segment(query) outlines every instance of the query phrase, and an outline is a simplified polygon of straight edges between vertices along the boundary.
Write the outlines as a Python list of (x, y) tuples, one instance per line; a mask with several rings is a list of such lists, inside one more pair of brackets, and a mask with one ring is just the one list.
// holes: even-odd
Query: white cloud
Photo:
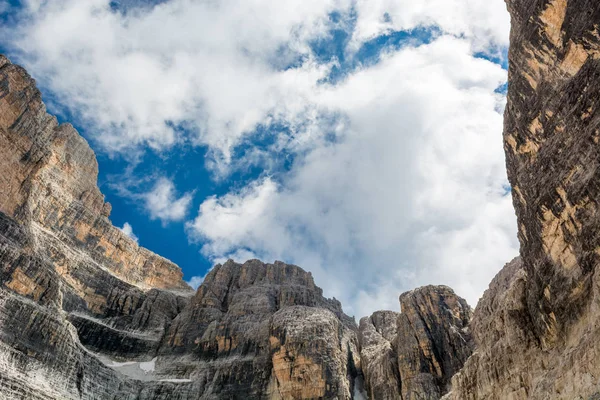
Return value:
[(355, 74), (342, 84), (317, 91), (311, 100), (321, 108), (339, 111), (347, 117), (339, 127), (336, 143), (316, 146), (277, 184), (270, 178), (261, 179), (240, 191), (218, 198), (210, 198), (201, 205), (198, 217), (188, 227), (207, 242), (202, 251), (209, 256), (221, 258), (242, 248), (248, 248), (267, 261), (282, 259), (308, 268), (330, 296), (339, 298), (350, 312), (362, 315), (380, 308), (397, 309), (397, 295), (416, 286), (432, 283), (449, 284), (474, 305), (493, 276), (517, 252), (516, 225), (510, 196), (505, 195), (506, 179), (501, 135), (504, 98), (494, 90), (506, 80), (506, 72), (494, 63), (471, 57), (469, 41), (442, 36), (430, 45), (405, 49), (389, 56), (379, 65)]
[(207, 1), (173, 0), (142, 12), (129, 12), (125, 15), (111, 11), (108, 0), (56, 0), (39, 6), (30, 1), (29, 15), (20, 25), (4, 32), (15, 41), (28, 68), (56, 94), (60, 103), (68, 106), (87, 122), (89, 134), (93, 135), (110, 151), (127, 151), (144, 144), (159, 149), (167, 147), (182, 139), (172, 125), (183, 123), (196, 135), (191, 139), (210, 146), (217, 156), (228, 162), (230, 149), (243, 134), (254, 129), (294, 88), (298, 81), (314, 82), (323, 75), (323, 69), (308, 61), (305, 68), (280, 71), (273, 67), (273, 62), (285, 64), (284, 59), (308, 53), (307, 40), (325, 33), (329, 12), (340, 5), (341, 0), (292, 0), (284, 2), (258, 0), (213, 2)]
[(492, 44), (499, 46), (508, 46), (509, 18), (504, 1), (456, 0), (357, 0), (355, 4), (357, 15), (357, 23), (353, 38), (355, 45), (391, 31), (409, 30), (422, 26), (436, 26), (445, 32), (468, 38), (476, 50), (484, 50)]
[[(272, 150), (250, 150), (246, 159), (232, 161), (240, 165), (269, 163), (275, 149), (293, 153), (297, 158), (290, 172), (262, 178), (236, 191), (204, 201), (196, 218), (186, 225), (191, 237), (204, 241), (203, 252), (215, 261), (258, 257), (268, 262), (279, 258), (311, 270), (327, 295), (341, 299), (347, 311), (361, 315), (380, 308), (398, 309), (397, 294), (421, 284), (447, 283), (474, 304), (496, 271), (517, 252), (516, 228), (510, 197), (503, 194), (506, 181), (501, 139), (503, 98), (493, 90), (506, 80), (506, 72), (496, 65), (472, 56), (475, 51), (490, 51), (507, 44), (508, 16), (501, 1), (459, 0), (372, 0), (207, 1), (173, 0), (146, 11), (110, 12), (108, 0), (58, 0), (50, 2), (31, 2), (27, 22), (1, 32), (14, 40), (29, 71), (56, 95), (55, 100), (77, 115), (90, 133), (109, 151), (129, 152), (147, 146), (160, 150), (178, 143), (207, 146), (213, 157), (211, 167), (223, 177), (231, 167), (231, 151), (258, 124), (282, 121), (292, 133), (278, 135)], [(319, 64), (307, 45), (311, 39), (324, 37), (332, 23), (327, 14), (336, 9), (347, 14), (356, 10), (356, 26), (346, 53), (351, 54), (365, 41), (390, 30), (413, 29), (421, 25), (438, 26), (443, 33), (429, 45), (386, 54), (378, 65), (354, 71), (339, 85), (318, 84), (332, 66)], [(161, 178), (150, 193), (129, 196), (143, 201), (151, 217), (165, 222), (184, 219), (193, 194), (177, 195), (173, 182)], [(279, 69), (300, 55), (304, 61), (297, 68)], [(176, 124), (186, 124), (185, 133), (173, 128)], [(326, 139), (332, 131), (336, 140)]]
[(138, 237), (134, 234), (132, 226), (127, 222), (125, 222), (122, 228), (119, 228), (123, 233), (129, 237), (136, 243), (138, 243)]
[[(327, 15), (336, 9), (344, 16), (356, 11), (357, 23), (351, 46), (356, 46), (378, 34), (394, 29), (412, 29), (421, 24), (436, 25), (453, 34), (464, 35), (477, 49), (492, 41), (506, 45), (508, 18), (501, 2), (482, 2), (478, 0), (374, 1), (329, 0), (247, 1), (208, 1), (172, 0), (154, 7), (120, 13), (111, 10), (109, 0), (75, 0), (31, 1), (26, 13), (17, 26), (6, 27), (2, 32), (20, 51), (27, 68), (56, 95), (56, 102), (67, 107), (86, 123), (87, 131), (109, 150), (127, 154), (145, 144), (158, 150), (189, 139), (209, 146), (218, 162), (213, 166), (218, 170), (228, 167), (232, 147), (239, 143), (241, 137), (274, 116), (284, 118), (306, 111), (306, 95), (315, 89), (317, 81), (327, 73), (329, 67), (315, 63), (308, 45), (311, 39), (325, 37), (332, 24)], [(301, 55), (306, 59), (301, 67), (283, 71), (275, 67), (287, 64)], [(181, 131), (172, 127), (184, 123), (193, 137), (183, 137)], [(390, 15), (390, 22), (381, 22), (384, 15)]]
[(187, 281), (188, 285), (194, 289), (195, 290), (201, 285), (206, 276), (205, 275), (203, 276), (194, 276), (189, 280)]
[[(241, 192), (228, 194), (219, 199), (214, 196), (204, 201), (200, 207), (200, 214), (204, 216), (188, 224), (191, 235), (200, 235), (205, 239), (211, 240), (206, 249), (213, 256), (226, 254), (237, 248), (243, 241), (250, 240), (246, 247), (258, 249), (269, 232), (261, 232), (257, 235), (254, 235), (263, 228), (271, 229), (272, 227), (265, 219), (268, 210), (277, 195), (277, 188), (275, 183), (268, 178), (261, 182), (256, 182), (251, 186), (244, 188)], [(261, 243), (251, 243), (254, 238), (259, 239)], [(276, 236), (281, 232), (272, 232)]]
[(158, 179), (152, 190), (142, 196), (145, 201), (145, 206), (152, 219), (159, 219), (164, 223), (175, 221), (180, 221), (185, 218), (191, 204), (193, 197), (193, 193), (186, 193), (178, 198), (174, 183), (165, 177)]

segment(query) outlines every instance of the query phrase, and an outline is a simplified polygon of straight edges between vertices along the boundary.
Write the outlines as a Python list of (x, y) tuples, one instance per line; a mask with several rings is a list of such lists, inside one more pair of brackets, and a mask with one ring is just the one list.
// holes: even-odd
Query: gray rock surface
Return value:
[(463, 365), (472, 352), (474, 347), (469, 328), (472, 312), (466, 301), (455, 294), (450, 288), (443, 286), (426, 286), (400, 295), (401, 313), (389, 311), (378, 311), (371, 316), (361, 319), (359, 331), (361, 350), (361, 357), (366, 386), (370, 399), (438, 399), (449, 390), (450, 379)]
[[(282, 263), (264, 264), (256, 259), (241, 264), (231, 261), (214, 267), (207, 276), (188, 306), (172, 323), (160, 352), (178, 370), (186, 371), (186, 376), (194, 380), (210, 380), (219, 375), (221, 382), (218, 393), (225, 398), (247, 395), (251, 398), (328, 398), (351, 399), (356, 379), (360, 376), (358, 344), (354, 320), (343, 314), (340, 302), (323, 298), (321, 289), (316, 286), (311, 275), (298, 267)], [(199, 367), (198, 360), (211, 360)]]
[(508, 101), (505, 113), (504, 142), (508, 174), (518, 221), (521, 258), (507, 265), (494, 280), (476, 309), (472, 327), (477, 345), (477, 352), (453, 380), (453, 399), (595, 399), (600, 392), (600, 276), (600, 106), (600, 2), (588, 0), (506, 0), (512, 23), (510, 40)]
[(396, 347), (395, 346), (399, 313), (391, 311), (377, 311), (369, 317), (364, 317), (360, 320), (359, 329), (359, 339), (361, 350), (361, 358), (366, 389), (370, 399), (401, 399), (401, 389)]
[(310, 274), (297, 267), (280, 263), (264, 264), (254, 259), (242, 265), (231, 262), (215, 266), (195, 295), (182, 280), (182, 273), (175, 264), (140, 247), (109, 222), (110, 207), (96, 186), (98, 167), (93, 151), (70, 125), (59, 125), (54, 117), (48, 115), (34, 82), (24, 70), (0, 56), (0, 263), (0, 399), (141, 399), (353, 398), (362, 379), (355, 322), (343, 313), (339, 301), (325, 299)]

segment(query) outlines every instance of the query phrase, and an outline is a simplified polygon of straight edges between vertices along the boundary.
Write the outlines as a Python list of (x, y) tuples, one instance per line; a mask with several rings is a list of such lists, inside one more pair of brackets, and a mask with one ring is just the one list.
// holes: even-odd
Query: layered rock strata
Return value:
[(0, 56), (0, 266), (0, 399), (230, 399), (265, 398), (277, 399), (320, 398), (350, 399), (362, 391), (360, 362), (355, 321), (344, 314), (338, 301), (325, 299), (309, 273), (284, 263), (264, 264), (256, 260), (241, 264), (230, 262), (213, 268), (196, 294), (182, 281), (182, 273), (175, 264), (140, 247), (109, 222), (110, 207), (96, 185), (98, 168), (95, 156), (85, 140), (68, 124), (59, 125), (54, 117), (48, 115), (34, 82), (24, 70)]
[[(2, 190), (0, 197), (0, 211), (28, 228), (35, 240), (33, 247), (39, 244), (46, 246), (60, 274), (70, 281), (72, 287), (81, 286), (81, 296), (85, 298), (85, 283), (78, 279), (75, 264), (79, 261), (105, 270), (122, 281), (141, 288), (190, 289), (182, 280), (182, 273), (176, 265), (139, 246), (125, 234), (111, 224), (108, 218), (111, 208), (97, 187), (98, 167), (94, 152), (70, 124), (58, 124), (56, 118), (47, 114), (40, 93), (26, 71), (0, 56), (0, 186)], [(24, 278), (16, 274), (15, 279)], [(90, 298), (90, 306), (95, 300)]]
[(426, 286), (400, 295), (401, 313), (381, 311), (360, 320), (360, 336), (362, 363), (366, 387), (371, 399), (438, 399), (449, 390), (450, 379), (463, 365), (474, 349), (469, 329), (472, 312), (466, 301), (455, 294), (450, 288), (443, 286)]
[(506, 0), (512, 21), (510, 49), (508, 100), (505, 115), (504, 140), (508, 173), (518, 220), (521, 258), (508, 264), (494, 280), (475, 311), (473, 330), (477, 345), (477, 352), (454, 379), (453, 397), (457, 399), (556, 399), (596, 398), (600, 392), (600, 325), (598, 321), (600, 312), (600, 114), (600, 2), (587, 0)]
[(306, 399), (310, 398), (339, 399), (352, 399), (356, 390), (360, 392), (360, 362), (355, 321), (345, 315), (338, 301), (324, 298), (321, 289), (316, 286), (311, 275), (298, 267), (281, 263), (264, 264), (257, 260), (252, 260), (241, 265), (231, 261), (214, 267), (207, 276), (188, 306), (172, 323), (159, 354), (164, 359), (168, 359), (171, 366), (196, 382), (211, 382), (218, 378), (219, 385), (214, 392), (223, 398)]

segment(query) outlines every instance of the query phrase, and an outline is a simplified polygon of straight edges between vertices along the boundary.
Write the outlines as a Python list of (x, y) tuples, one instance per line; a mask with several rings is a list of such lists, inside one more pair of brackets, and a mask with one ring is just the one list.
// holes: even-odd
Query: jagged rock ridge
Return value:
[(93, 151), (70, 124), (59, 125), (54, 117), (48, 115), (34, 82), (25, 71), (0, 55), (0, 245), (0, 399), (105, 399), (328, 398), (349, 399), (360, 392), (361, 371), (355, 322), (343, 313), (339, 301), (325, 299), (309, 273), (284, 263), (264, 264), (254, 259), (242, 265), (231, 262), (213, 268), (196, 294), (182, 281), (179, 267), (139, 246), (109, 222), (110, 207), (96, 186), (98, 167)]
[(400, 295), (401, 313), (389, 311), (379, 311), (370, 316), (361, 319), (359, 328), (360, 336), (362, 363), (367, 391), (371, 399), (438, 399), (449, 390), (450, 379), (463, 365), (474, 349), (468, 326), (471, 318), (472, 312), (466, 301), (455, 294), (450, 288), (443, 286), (426, 286)]

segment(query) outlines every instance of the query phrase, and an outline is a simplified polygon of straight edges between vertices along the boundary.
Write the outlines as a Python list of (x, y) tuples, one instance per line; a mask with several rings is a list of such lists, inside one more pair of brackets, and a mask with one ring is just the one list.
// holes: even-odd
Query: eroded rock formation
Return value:
[(463, 365), (474, 349), (469, 329), (472, 312), (466, 301), (455, 294), (450, 288), (443, 286), (426, 286), (400, 295), (401, 313), (382, 310), (360, 320), (360, 336), (362, 363), (367, 391), (371, 399), (438, 399), (449, 390), (450, 379)]
[[(257, 260), (251, 260), (242, 265), (231, 261), (213, 268), (187, 307), (173, 322), (166, 336), (164, 345), (159, 354), (178, 370), (187, 371), (186, 377), (196, 381), (212, 381), (216, 375), (222, 381), (219, 390), (214, 392), (224, 398), (265, 398), (280, 399), (323, 398), (351, 399), (353, 395), (356, 381), (360, 376), (360, 361), (354, 320), (343, 314), (340, 302), (323, 298), (321, 289), (316, 286), (311, 275), (298, 267), (281, 263), (264, 264)], [(197, 360), (211, 360), (199, 368)]]
[(521, 258), (508, 264), (494, 280), (475, 311), (473, 330), (477, 345), (477, 352), (454, 379), (453, 397), (457, 399), (589, 399), (600, 394), (600, 323), (600, 211), (600, 2), (588, 0), (506, 0), (512, 19), (508, 99), (505, 115), (504, 139), (508, 173), (518, 220)]
[(264, 264), (254, 259), (242, 265), (231, 262), (214, 267), (196, 294), (182, 281), (182, 273), (175, 264), (140, 247), (109, 221), (110, 208), (96, 185), (98, 169), (94, 154), (84, 139), (68, 124), (60, 125), (46, 111), (34, 82), (23, 69), (0, 57), (0, 399), (238, 399), (265, 398), (276, 399), (321, 398), (351, 399), (360, 391), (361, 374), (356, 323), (343, 313), (339, 301), (326, 299), (307, 271), (282, 263)]
[(600, 268), (600, 111), (600, 3), (594, 0), (506, 0), (512, 19), (508, 96), (504, 135), (508, 171), (518, 222), (522, 256), (512, 261), (495, 277), (474, 312), (447, 287), (425, 287), (401, 295), (401, 313), (382, 311), (361, 320), (359, 329), (337, 301), (324, 298), (309, 272), (283, 263), (265, 264), (253, 259), (241, 265), (231, 261), (215, 267), (195, 294), (183, 281), (178, 266), (140, 247), (109, 222), (110, 207), (96, 186), (97, 164), (92, 150), (69, 124), (60, 125), (47, 112), (32, 78), (0, 55), (0, 399), (299, 399), (303, 398), (360, 399), (365, 391), (370, 399), (438, 399), (447, 392), (452, 375), (452, 390), (445, 399), (600, 399)]

